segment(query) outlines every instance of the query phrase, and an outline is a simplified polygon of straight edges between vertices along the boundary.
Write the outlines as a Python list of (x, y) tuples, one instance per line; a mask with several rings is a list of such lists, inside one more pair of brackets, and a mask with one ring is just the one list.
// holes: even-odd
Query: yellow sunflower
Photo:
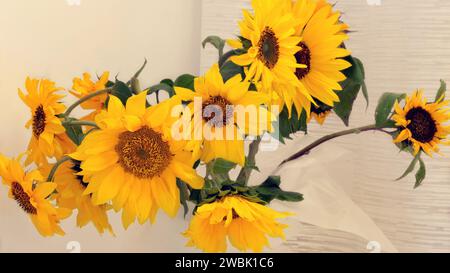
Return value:
[(326, 119), (332, 112), (332, 107), (331, 107), (320, 102), (316, 101), (317, 106), (313, 104), (312, 103), (310, 111), (310, 115), (308, 118), (308, 124), (313, 118), (321, 125), (323, 125)]
[(20, 164), (19, 160), (7, 158), (0, 154), (0, 175), (3, 179), (3, 183), (10, 187), (9, 193), (9, 197), (15, 200), (24, 212), (28, 214), (31, 220), (40, 234), (45, 237), (52, 236), (56, 234), (61, 235), (65, 234), (59, 225), (61, 220), (70, 216), (70, 210), (54, 207), (47, 198), (53, 193), (56, 188), (56, 183), (43, 183), (44, 179), (38, 170), (34, 170), (30, 172), (25, 172)]
[(102, 234), (108, 230), (113, 236), (114, 234), (113, 230), (109, 222), (107, 211), (111, 208), (107, 205), (94, 205), (90, 195), (85, 195), (84, 192), (88, 184), (84, 182), (82, 176), (76, 174), (81, 171), (79, 162), (73, 161), (69, 161), (62, 164), (57, 170), (54, 177), (54, 181), (57, 185), (56, 189), (57, 193), (56, 197), (56, 201), (59, 207), (65, 208), (78, 211), (77, 220), (77, 226), (81, 228), (92, 222), (92, 223), (100, 234)]
[(404, 142), (405, 141), (413, 147), (415, 156), (421, 150), (422, 150), (431, 156), (433, 151), (439, 154), (439, 143), (449, 144), (446, 141), (447, 137), (450, 133), (450, 126), (443, 125), (450, 120), (450, 108), (446, 106), (450, 104), (449, 100), (444, 101), (443, 99), (433, 103), (427, 103), (427, 99), (423, 97), (423, 90), (417, 90), (409, 97), (406, 100), (405, 106), (402, 108), (397, 101), (395, 105), (395, 113), (392, 118), (401, 131), (397, 138), (393, 141), (396, 143)]
[[(300, 87), (299, 81), (295, 73), (297, 69), (306, 68), (306, 64), (297, 62), (295, 54), (301, 49), (299, 45), (302, 40), (299, 36), (294, 36), (297, 23), (289, 9), (290, 3), (284, 0), (274, 0), (270, 1), (262, 0), (252, 0), (252, 4), (254, 11), (254, 15), (244, 9), (244, 20), (239, 23), (241, 36), (250, 41), (251, 45), (247, 53), (238, 56), (234, 56), (230, 59), (236, 64), (248, 68), (246, 70), (247, 80), (253, 79), (254, 83), (261, 81), (263, 89), (269, 93), (275, 91), (290, 110), (295, 95), (294, 88), (286, 88), (285, 85), (290, 85)], [(242, 42), (230, 40), (229, 45), (235, 48), (242, 48)], [(306, 91), (303, 95), (312, 100)]]
[(273, 237), (284, 238), (284, 229), (288, 226), (283, 224), (278, 223), (275, 219), (287, 217), (290, 213), (281, 213), (263, 205), (252, 202), (239, 195), (229, 195), (212, 203), (203, 205), (198, 208), (192, 220), (188, 229), (184, 234), (189, 240), (188, 246), (193, 246), (198, 248), (205, 252), (226, 252), (227, 248), (227, 237), (235, 248), (241, 251), (246, 251), (261, 252), (263, 248), (269, 246), (269, 242), (267, 236)]
[(176, 216), (180, 203), (180, 194), (176, 182), (177, 178), (189, 184), (192, 188), (201, 189), (204, 183), (203, 178), (198, 175), (192, 167), (196, 160), (189, 151), (185, 151), (185, 141), (174, 141), (171, 136), (170, 123), (172, 119), (170, 112), (173, 106), (180, 103), (174, 100), (169, 100), (152, 107), (146, 109), (146, 100), (147, 92), (143, 92), (138, 95), (129, 98), (125, 108), (117, 97), (110, 96), (107, 110), (104, 110), (95, 117), (100, 130), (88, 134), (75, 153), (71, 154), (72, 158), (81, 162), (82, 171), (77, 174), (83, 176), (83, 181), (88, 185), (84, 194), (92, 194), (92, 199), (95, 205), (104, 204), (111, 200), (113, 206), (116, 211), (123, 209), (122, 220), (125, 229), (137, 218), (141, 224), (149, 219), (153, 223), (158, 209), (162, 208), (170, 217)]
[[(193, 142), (197, 141), (197, 145), (203, 145), (201, 153), (201, 160), (206, 163), (218, 158), (221, 158), (238, 164), (242, 166), (245, 164), (244, 137), (249, 134), (255, 136), (271, 130), (271, 115), (265, 108), (260, 106), (268, 101), (268, 97), (260, 92), (248, 91), (250, 84), (248, 81), (242, 81), (241, 75), (237, 75), (226, 82), (224, 81), (217, 64), (214, 64), (204, 77), (196, 78), (194, 82), (194, 91), (185, 88), (175, 87), (176, 97), (180, 98), (182, 101), (189, 102), (188, 108), (194, 116), (193, 123)], [(197, 99), (202, 103), (200, 107), (195, 108), (195, 101)], [(199, 123), (196, 117), (200, 117)], [(254, 115), (250, 116), (252, 112), (253, 109)]]
[(348, 35), (344, 32), (349, 27), (340, 21), (340, 12), (333, 12), (332, 6), (325, 1), (307, 0), (299, 0), (293, 3), (292, 9), (297, 25), (295, 34), (304, 38), (298, 45), (303, 49), (295, 54), (296, 61), (301, 64), (306, 64), (307, 68), (297, 68), (295, 74), (301, 83), (296, 86), (292, 86), (295, 90), (295, 94), (293, 102), (298, 112), (301, 112), (303, 108), (309, 115), (311, 107), (311, 104), (315, 104), (311, 97), (329, 106), (333, 106), (335, 102), (339, 102), (339, 98), (335, 92), (343, 90), (340, 83), (346, 79), (345, 75), (341, 72), (352, 65), (341, 58), (351, 55), (349, 51), (342, 47), (344, 41), (348, 39)]
[(33, 162), (40, 166), (48, 163), (47, 158), (60, 157), (71, 150), (74, 147), (66, 135), (65, 130), (60, 119), (57, 115), (63, 114), (65, 110), (65, 106), (58, 101), (65, 96), (55, 94), (62, 88), (57, 88), (54, 82), (44, 79), (41, 80), (26, 78), (26, 89), (29, 93), (25, 95), (19, 88), (19, 95), (25, 104), (30, 108), (32, 117), (26, 124), (26, 128), (32, 128), (32, 137), (28, 147), (29, 153), (26, 162), (27, 166)]
[[(73, 91), (70, 91), (73, 95), (80, 99), (88, 95), (98, 91), (106, 89), (106, 85), (109, 80), (109, 72), (104, 72), (100, 78), (95, 82), (91, 79), (91, 75), (88, 73), (84, 73), (82, 78), (73, 78)], [(107, 98), (107, 94), (103, 94), (95, 97), (81, 104), (81, 108), (88, 110), (95, 110), (85, 117), (81, 118), (84, 120), (88, 120), (92, 121), (95, 119), (95, 115), (98, 114), (102, 109), (103, 111)]]

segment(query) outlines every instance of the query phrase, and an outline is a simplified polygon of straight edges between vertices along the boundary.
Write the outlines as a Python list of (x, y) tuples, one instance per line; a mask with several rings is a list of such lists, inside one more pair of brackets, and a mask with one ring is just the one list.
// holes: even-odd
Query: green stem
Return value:
[(99, 129), (98, 125), (94, 122), (86, 121), (75, 120), (71, 121), (67, 121), (63, 122), (63, 125), (70, 126), (70, 125), (81, 126), (85, 126), (94, 127), (95, 129)]
[(68, 156), (64, 156), (59, 160), (57, 161), (51, 170), (48, 176), (47, 181), (48, 182), (53, 182), (55, 174), (58, 168), (64, 163), (72, 159)]
[(246, 161), (246, 165), (248, 166), (244, 166), (241, 170), (236, 180), (237, 182), (242, 183), (243, 186), (247, 185), (251, 174), (253, 170), (254, 169), (250, 166), (255, 166), (256, 162), (256, 156), (259, 150), (260, 142), (261, 144), (262, 138), (258, 137), (250, 144), (249, 148), (249, 152)]
[(219, 67), (222, 68), (225, 63), (233, 56), (237, 55), (239, 51), (235, 50), (233, 50), (226, 52), (224, 55), (223, 51), (219, 59)]
[(214, 172), (214, 167), (216, 160), (214, 160), (212, 161), (206, 165), (206, 175), (207, 179), (209, 177), (213, 182), (215, 187), (220, 190), (221, 188), (221, 183), (228, 181), (229, 181), (229, 175), (227, 174), (218, 174)]
[(348, 135), (354, 134), (358, 134), (362, 132), (373, 131), (378, 131), (390, 134), (389, 132), (384, 130), (386, 128), (380, 128), (375, 125), (367, 125), (369, 126), (365, 126), (357, 128), (347, 130), (327, 135), (319, 139), (298, 152), (290, 157), (283, 161), (279, 166), (283, 165), (288, 162), (295, 160), (303, 156), (308, 154), (314, 149), (320, 145), (325, 143), (336, 138)]
[(127, 85), (133, 84), (132, 83), (133, 79), (138, 79), (140, 75), (145, 68), (148, 62), (148, 61), (149, 60), (145, 59), (144, 63), (141, 67), (134, 75), (127, 83)]
[(106, 89), (94, 92), (80, 99), (69, 107), (64, 114), (64, 117), (67, 119), (70, 115), (74, 109), (83, 103), (97, 96), (113, 92), (111, 88), (107, 88), (109, 89)]

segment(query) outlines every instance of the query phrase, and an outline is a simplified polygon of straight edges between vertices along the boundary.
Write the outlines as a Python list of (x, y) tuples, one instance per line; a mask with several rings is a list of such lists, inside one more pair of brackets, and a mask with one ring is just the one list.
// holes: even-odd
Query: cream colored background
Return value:
[[(73, 77), (79, 75), (83, 72), (100, 73), (108, 69), (113, 76), (120, 72), (119, 78), (126, 80), (140, 67), (146, 57), (149, 61), (149, 66), (142, 75), (143, 85), (147, 86), (152, 83), (168, 77), (172, 78), (183, 73), (198, 74), (200, 57), (200, 25), (201, 3), (197, 0), (168, 0), (164, 1), (150, 0), (81, 0), (81, 6), (69, 6), (65, 0), (18, 0), (12, 1), (0, 0), (0, 88), (2, 96), (0, 103), (0, 123), (2, 127), (0, 135), (0, 151), (9, 156), (14, 156), (25, 149), (30, 135), (23, 126), (28, 118), (27, 110), (17, 95), (17, 87), (23, 87), (26, 76), (47, 77), (57, 81), (59, 85), (69, 88)], [(43, 239), (39, 237), (28, 219), (7, 196), (6, 188), (0, 185), (0, 251), (48, 251), (67, 252), (66, 245), (69, 241), (79, 241), (83, 251), (182, 251), (185, 242), (179, 233), (185, 229), (186, 223), (181, 216), (174, 221), (169, 221), (163, 214), (153, 227), (133, 225), (126, 233), (121, 226), (119, 215), (113, 216), (112, 220), (118, 238), (107, 235), (100, 237), (92, 226), (82, 230), (74, 228), (75, 222), (73, 218), (63, 225), (68, 235), (62, 238)]]
[[(125, 79), (129, 78), (146, 56), (151, 65), (143, 75), (145, 85), (164, 78), (186, 73), (204, 72), (216, 58), (216, 52), (210, 48), (202, 52), (199, 45), (202, 37), (212, 34), (230, 37), (237, 32), (236, 22), (240, 16), (240, 8), (248, 6), (247, 0), (130, 0), (81, 0), (81, 6), (68, 6), (65, 0), (12, 1), (0, 0), (0, 57), (1, 123), (0, 151), (10, 157), (25, 149), (29, 135), (22, 126), (28, 118), (16, 92), (27, 75), (50, 77), (63, 86), (70, 87), (72, 77), (86, 71), (101, 73), (105, 68)], [(324, 146), (299, 164), (299, 168), (286, 167), (281, 173), (286, 180), (284, 186), (291, 190), (308, 178), (311, 183), (327, 183), (340, 190), (341, 195), (326, 195), (331, 205), (336, 203), (334, 199), (345, 195), (352, 204), (373, 220), (373, 230), (382, 232), (399, 251), (450, 251), (450, 159), (439, 157), (427, 161), (429, 175), (423, 187), (414, 191), (412, 178), (393, 183), (392, 178), (398, 177), (408, 164), (409, 158), (397, 152), (386, 136), (370, 134), (346, 137)], [(409, 91), (422, 86), (431, 97), (437, 88), (439, 77), (450, 81), (450, 2), (443, 0), (419, 1), (381, 0), (381, 6), (369, 6), (366, 0), (341, 0), (336, 6), (345, 12), (344, 20), (356, 31), (347, 46), (366, 64), (367, 81), (371, 97), (371, 105), (366, 113), (363, 99), (358, 99), (352, 120), (352, 127), (370, 123), (377, 99), (381, 93), (389, 91)], [(111, 217), (118, 237), (98, 236), (91, 226), (81, 230), (74, 228), (74, 218), (64, 224), (68, 235), (62, 238), (41, 239), (28, 220), (11, 200), (7, 200), (5, 188), (0, 186), (0, 251), (46, 251), (67, 252), (66, 246), (69, 241), (79, 241), (83, 251), (171, 251), (191, 251), (184, 248), (184, 240), (179, 234), (187, 225), (182, 216), (171, 222), (163, 214), (153, 227), (133, 225), (127, 232), (122, 230), (118, 216)], [(307, 208), (317, 204), (311, 202), (289, 206), (299, 214), (292, 222), (287, 243), (275, 243), (273, 251), (350, 251), (367, 252), (366, 246), (369, 239), (349, 232), (364, 227), (357, 221), (352, 222), (353, 209), (345, 232), (300, 223), (308, 217)], [(276, 153), (263, 153), (257, 158), (263, 172), (252, 179), (256, 183), (272, 172), (276, 162), (324, 133), (342, 129), (341, 123), (335, 118), (331, 118), (323, 129), (312, 126), (309, 137), (299, 137)], [(320, 226), (331, 228), (331, 224), (322, 219)], [(321, 214), (321, 207), (317, 205), (317, 216)], [(301, 186), (304, 190), (313, 193), (310, 188)], [(319, 200), (317, 196), (310, 195), (310, 199)], [(443, 150), (450, 155), (450, 148)]]
[[(305, 203), (294, 207), (299, 214), (297, 220), (317, 223), (324, 226), (360, 233), (367, 232), (367, 227), (361, 219), (348, 222), (350, 207), (339, 210), (333, 207), (342, 203), (334, 197), (351, 198), (356, 206), (373, 220), (372, 231), (380, 229), (397, 250), (412, 252), (450, 251), (450, 158), (437, 156), (427, 161), (428, 175), (423, 187), (413, 191), (413, 177), (397, 183), (392, 181), (408, 167), (410, 158), (404, 154), (399, 154), (387, 136), (369, 133), (364, 135), (346, 137), (324, 146), (307, 158), (292, 166), (287, 166), (281, 173), (288, 188), (319, 191), (321, 196), (307, 195)], [(366, 112), (364, 99), (359, 98), (351, 120), (351, 127), (373, 123), (373, 114), (378, 97), (385, 92), (410, 92), (417, 88), (425, 88), (427, 96), (434, 98), (440, 78), (450, 81), (450, 1), (442, 0), (385, 0), (377, 1), (355, 0), (340, 0), (336, 6), (345, 13), (343, 17), (354, 32), (346, 46), (365, 63), (371, 105)], [(303, 226), (299, 224), (290, 230), (296, 235), (278, 248), (288, 251), (352, 251), (365, 252), (368, 238), (364, 239), (354, 233), (330, 230), (309, 225)], [(228, 38), (236, 33), (231, 27), (240, 17), (240, 10), (244, 7), (249, 7), (249, 0), (204, 0), (202, 37), (214, 32)], [(276, 153), (260, 154), (258, 164), (267, 166), (264, 173), (253, 178), (255, 182), (268, 174), (270, 168), (283, 159), (283, 154), (289, 154), (325, 133), (343, 129), (342, 123), (336, 118), (331, 118), (324, 128), (312, 127), (308, 137), (300, 137)], [(211, 50), (202, 55), (202, 70), (206, 69), (215, 57), (215, 52)], [(343, 219), (339, 222), (332, 223), (320, 217), (327, 208), (329, 219)], [(450, 155), (450, 147), (444, 147), (443, 152)], [(315, 204), (317, 209), (316, 215), (310, 215)], [(378, 2), (382, 5), (367, 5)], [(314, 189), (314, 183), (321, 184)], [(317, 182), (312, 176), (317, 174)], [(381, 245), (382, 250), (388, 247)]]

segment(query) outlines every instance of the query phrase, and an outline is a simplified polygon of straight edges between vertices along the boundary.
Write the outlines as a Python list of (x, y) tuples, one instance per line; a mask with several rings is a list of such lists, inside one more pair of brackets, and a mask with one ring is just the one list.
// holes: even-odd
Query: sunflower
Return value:
[(107, 231), (114, 235), (113, 230), (109, 222), (107, 212), (109, 209), (109, 205), (94, 205), (90, 195), (84, 195), (84, 192), (88, 184), (84, 182), (82, 176), (76, 174), (81, 171), (79, 162), (75, 161), (68, 161), (59, 166), (54, 177), (54, 181), (57, 185), (56, 190), (57, 191), (56, 200), (58, 206), (72, 210), (78, 210), (77, 221), (77, 226), (81, 228), (92, 222), (92, 223), (100, 234), (102, 234)]
[(55, 94), (62, 88), (57, 88), (54, 82), (44, 79), (41, 80), (26, 78), (26, 89), (28, 93), (26, 96), (19, 88), (19, 95), (23, 102), (30, 108), (32, 118), (26, 123), (26, 128), (32, 128), (32, 137), (28, 147), (29, 153), (26, 162), (26, 166), (33, 162), (40, 166), (48, 163), (47, 158), (60, 157), (74, 148), (73, 143), (71, 143), (65, 133), (65, 129), (58, 115), (63, 114), (65, 110), (65, 106), (58, 101), (65, 96)]
[(339, 98), (335, 92), (343, 90), (340, 84), (347, 77), (341, 72), (350, 67), (350, 63), (342, 59), (351, 53), (342, 46), (344, 41), (348, 39), (346, 32), (348, 26), (340, 22), (340, 12), (333, 12), (332, 6), (325, 1), (307, 0), (299, 0), (292, 4), (292, 9), (297, 25), (295, 34), (304, 38), (298, 45), (302, 49), (295, 54), (296, 61), (300, 64), (306, 64), (307, 68), (297, 68), (295, 74), (300, 82), (298, 86), (288, 86), (285, 88), (295, 88), (295, 95), (293, 101), (298, 113), (305, 109), (306, 113), (311, 113), (311, 104), (315, 104), (311, 97), (329, 106), (333, 106), (335, 102), (339, 102)]
[(423, 90), (417, 90), (409, 97), (406, 100), (405, 106), (402, 108), (397, 101), (395, 105), (395, 113), (392, 118), (396, 123), (400, 131), (399, 136), (393, 141), (396, 143), (405, 142), (413, 147), (415, 156), (422, 150), (431, 156), (433, 151), (438, 153), (440, 148), (437, 146), (441, 143), (448, 144), (446, 141), (448, 134), (450, 134), (450, 126), (443, 125), (450, 120), (450, 115), (449, 100), (444, 101), (443, 97), (435, 103), (427, 103), (426, 98), (423, 98)]
[[(248, 91), (250, 84), (248, 81), (242, 81), (241, 75), (237, 75), (225, 82), (224, 81), (217, 64), (214, 64), (204, 77), (196, 78), (194, 82), (194, 91), (185, 88), (175, 87), (176, 96), (181, 100), (190, 103), (187, 108), (194, 114), (193, 128), (197, 133), (200, 129), (201, 132), (192, 136), (192, 140), (197, 141), (197, 147), (202, 144), (201, 160), (206, 163), (218, 158), (224, 159), (242, 166), (245, 164), (244, 139), (244, 134), (261, 135), (266, 131), (271, 130), (270, 114), (265, 108), (260, 106), (268, 101), (268, 97), (260, 92)], [(195, 108), (195, 99), (197, 99), (202, 102), (201, 107)], [(254, 110), (255, 116), (250, 116), (251, 110)], [(200, 116), (200, 122), (195, 118)]]
[[(109, 80), (109, 72), (104, 72), (100, 78), (96, 82), (92, 81), (90, 73), (84, 73), (82, 79), (77, 77), (73, 79), (73, 91), (70, 91), (73, 95), (80, 99), (84, 97), (97, 91), (104, 90)], [(95, 119), (95, 115), (104, 109), (107, 98), (107, 94), (102, 94), (82, 103), (81, 106), (83, 109), (90, 110), (95, 110), (85, 117), (81, 118), (84, 120), (88, 120), (92, 121)]]
[[(294, 36), (297, 23), (294, 19), (293, 14), (287, 11), (289, 7), (290, 3), (284, 0), (274, 0), (270, 1), (262, 0), (253, 0), (252, 4), (254, 11), (253, 15), (248, 10), (243, 10), (244, 20), (239, 23), (241, 36), (250, 42), (250, 46), (247, 52), (241, 55), (232, 57), (231, 61), (240, 66), (246, 67), (246, 71), (247, 79), (253, 79), (254, 82), (262, 82), (263, 89), (270, 93), (275, 91), (281, 97), (288, 108), (291, 109), (292, 103), (296, 94), (292, 88), (286, 88), (285, 85), (290, 85), (300, 87), (299, 81), (296, 75), (296, 70), (306, 68), (306, 63), (298, 63), (296, 59), (295, 55), (301, 48), (299, 46), (302, 40), (299, 36)], [(235, 48), (242, 48), (242, 42), (232, 40), (228, 43)], [(311, 99), (308, 93), (304, 92), (304, 96)]]
[(71, 154), (72, 158), (81, 162), (79, 175), (83, 175), (83, 182), (87, 184), (85, 195), (92, 194), (92, 199), (95, 205), (102, 205), (111, 200), (113, 206), (116, 211), (122, 210), (122, 221), (125, 228), (135, 221), (136, 216), (141, 224), (149, 220), (154, 222), (157, 211), (160, 207), (171, 217), (176, 216), (180, 203), (180, 193), (177, 187), (177, 178), (187, 183), (194, 189), (201, 189), (204, 183), (203, 179), (195, 171), (192, 167), (197, 159), (193, 157), (191, 152), (185, 151), (185, 141), (176, 141), (172, 138), (170, 127), (173, 119), (170, 115), (171, 108), (177, 103), (182, 103), (174, 100), (169, 100), (152, 107), (146, 109), (146, 101), (147, 91), (129, 98), (125, 108), (117, 97), (110, 96), (107, 110), (104, 110), (95, 117), (100, 130), (88, 134), (75, 153)]
[(227, 249), (227, 237), (233, 246), (241, 251), (246, 251), (251, 250), (255, 252), (261, 252), (263, 248), (269, 246), (269, 242), (267, 236), (274, 237), (284, 238), (284, 230), (287, 226), (277, 222), (276, 219), (289, 216), (291, 214), (277, 212), (270, 208), (255, 202), (250, 201), (243, 197), (238, 195), (230, 195), (211, 203), (203, 205), (198, 208), (192, 220), (188, 229), (183, 235), (189, 239), (188, 246), (193, 246), (198, 248), (205, 252), (225, 252)]
[(56, 234), (61, 235), (65, 234), (59, 225), (60, 221), (70, 216), (70, 210), (62, 208), (57, 208), (52, 205), (48, 199), (56, 188), (56, 183), (45, 183), (40, 171), (36, 170), (29, 172), (24, 171), (19, 161), (15, 159), (9, 159), (0, 154), (0, 175), (3, 179), (3, 183), (10, 187), (9, 196), (17, 202), (18, 206), (22, 208), (24, 212), (28, 214), (31, 220), (40, 234), (45, 237), (52, 236)]
[(309, 119), (308, 117), (308, 123), (310, 122), (313, 117), (320, 125), (323, 125), (326, 119), (332, 112), (332, 107), (329, 106), (324, 104), (319, 101), (316, 101), (317, 106), (313, 104), (311, 106)]

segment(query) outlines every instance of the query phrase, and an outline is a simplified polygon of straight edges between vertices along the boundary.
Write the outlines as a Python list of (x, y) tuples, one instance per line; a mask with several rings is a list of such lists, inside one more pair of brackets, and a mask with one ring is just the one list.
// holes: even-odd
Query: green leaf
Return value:
[(414, 187), (415, 189), (419, 187), (422, 183), (424, 180), (426, 176), (426, 167), (424, 162), (422, 158), (419, 157), (420, 168), (416, 174), (416, 182)]
[(420, 158), (420, 153), (416, 155), (412, 161), (402, 176), (395, 180), (397, 181), (401, 180), (406, 177), (412, 172), (413, 172)]
[(265, 202), (269, 203), (275, 199), (283, 201), (294, 202), (298, 202), (303, 201), (303, 195), (299, 193), (283, 191), (280, 187), (281, 181), (279, 176), (271, 176), (259, 186), (252, 188), (258, 193), (257, 197)]
[(225, 64), (221, 67), (220, 71), (224, 81), (225, 82), (232, 78), (233, 77), (239, 74), (241, 74), (242, 78), (245, 78), (243, 67), (239, 66), (234, 63), (230, 61), (228, 61), (224, 63)]
[(126, 103), (129, 97), (131, 97), (133, 94), (129, 87), (123, 82), (121, 81), (116, 81), (116, 82), (113, 87), (112, 90), (111, 94), (115, 96), (120, 99), (123, 105), (126, 105)]
[(267, 179), (260, 185), (263, 187), (279, 187), (281, 183), (281, 177), (279, 176), (271, 176)]
[(436, 102), (437, 102), (443, 97), (445, 100), (445, 94), (447, 89), (446, 84), (447, 83), (443, 80), (440, 80), (441, 84), (439, 89), (436, 95), (435, 103)]
[(175, 91), (173, 87), (165, 83), (162, 83), (155, 85), (149, 88), (149, 94), (157, 92), (162, 90), (166, 91), (169, 95), (169, 97), (171, 97), (175, 95)]
[(353, 65), (345, 70), (343, 72), (347, 79), (341, 83), (342, 89), (344, 90), (337, 92), (337, 94), (341, 100), (335, 104), (335, 113), (339, 116), (346, 126), (349, 126), (349, 121), (351, 113), (353, 109), (353, 105), (362, 87), (363, 93), (368, 105), (369, 99), (367, 88), (364, 81), (365, 79), (365, 74), (364, 67), (361, 61), (357, 58), (350, 56), (343, 58)]
[(184, 216), (185, 218), (189, 211), (188, 203), (187, 205), (187, 201), (189, 198), (189, 191), (186, 183), (177, 178), (176, 182), (178, 189), (179, 187), (180, 195), (180, 202), (182, 205), (184, 209)]
[(218, 158), (213, 161), (209, 167), (211, 172), (212, 172), (215, 174), (228, 174), (231, 170), (235, 168), (237, 164), (223, 159), (222, 158)]
[(210, 36), (206, 38), (202, 43), (203, 48), (205, 48), (207, 44), (210, 44), (214, 46), (219, 52), (219, 59), (222, 58), (226, 41), (221, 38), (217, 36)]
[(188, 88), (186, 89), (194, 90), (194, 84), (195, 76), (189, 74), (185, 74), (180, 76), (175, 80), (174, 85), (174, 86), (179, 87)]
[(258, 172), (260, 172), (259, 166), (258, 168), (254, 163), (250, 163), (248, 159), (246, 159), (244, 168), (246, 168), (257, 171)]
[(376, 109), (375, 115), (376, 125), (381, 128), (384, 127), (389, 120), (394, 106), (395, 102), (404, 99), (406, 96), (406, 94), (392, 93), (384, 93), (380, 99), (379, 100), (378, 105)]
[[(78, 146), (80, 145), (84, 137), (84, 132), (83, 134), (82, 126), (78, 125), (68, 125), (64, 123), (63, 124), (63, 125), (66, 131), (67, 136), (72, 140), (72, 142)], [(72, 121), (77, 120), (73, 118), (69, 118), (68, 121)]]
[(166, 84), (172, 87), (174, 86), (174, 84), (173, 80), (169, 79), (164, 79), (159, 82), (165, 84)]
[(356, 99), (361, 88), (361, 85), (357, 84), (348, 83), (348, 84), (343, 85), (343, 90), (337, 93), (341, 101), (335, 104), (334, 112), (339, 116), (346, 126), (349, 126), (350, 117), (353, 109), (353, 105)]
[(279, 193), (276, 198), (277, 200), (289, 202), (300, 202), (304, 200), (304, 198), (302, 194), (295, 192), (288, 192), (282, 191), (284, 192)]
[(291, 135), (298, 132), (303, 132), (307, 133), (307, 116), (306, 111), (303, 110), (300, 116), (299, 116), (295, 107), (292, 108), (291, 116), (289, 119), (289, 114), (287, 109), (285, 106), (282, 111), (278, 117), (277, 121), (275, 121), (274, 128), (278, 128), (278, 130), (274, 130), (273, 137), (277, 139), (282, 143), (285, 144), (285, 139), (291, 139)]
[(365, 71), (363, 63), (358, 58), (354, 57), (353, 58), (353, 59), (358, 68), (358, 70), (361, 72), (356, 75), (360, 78), (358, 78), (361, 82), (363, 95), (366, 101), (366, 110), (369, 106), (370, 102), (369, 95), (366, 83), (365, 82)]

